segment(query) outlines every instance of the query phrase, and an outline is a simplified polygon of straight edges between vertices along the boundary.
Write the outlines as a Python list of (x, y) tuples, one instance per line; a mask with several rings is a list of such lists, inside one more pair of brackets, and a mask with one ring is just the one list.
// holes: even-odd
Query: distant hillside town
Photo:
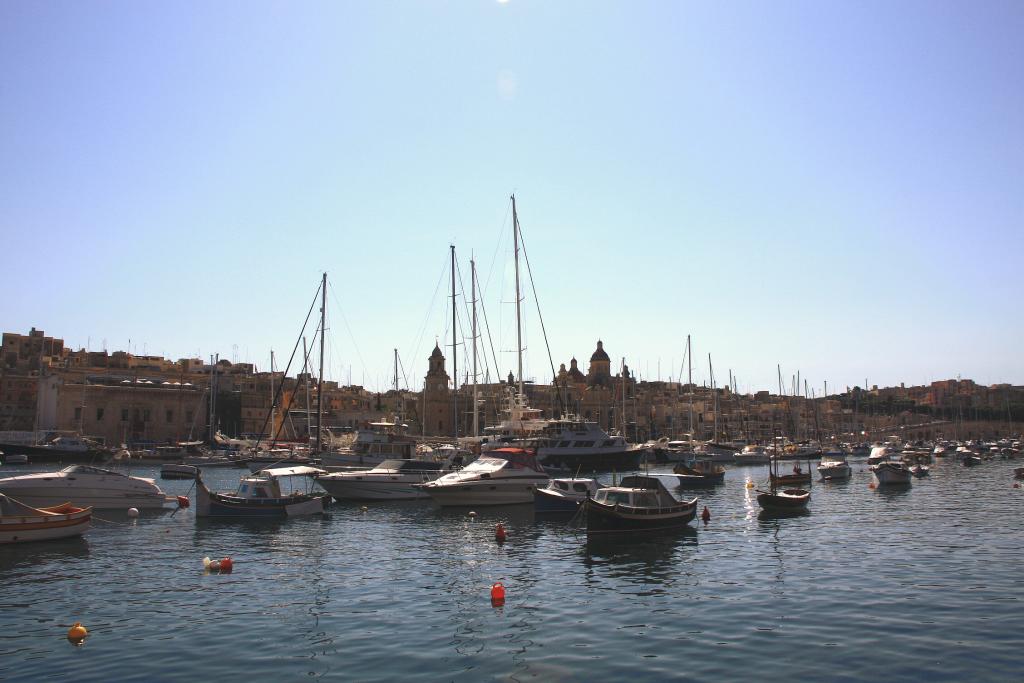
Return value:
[[(0, 357), (0, 431), (67, 432), (92, 437), (109, 445), (177, 442), (210, 438), (215, 430), (230, 436), (270, 435), (279, 440), (308, 440), (319, 422), (330, 431), (352, 431), (370, 422), (398, 418), (408, 425), (410, 433), (426, 437), (470, 435), (500, 421), (515, 379), (476, 385), (476, 425), (472, 384), (464, 380), (454, 394), (443, 351), (436, 345), (430, 356), (422, 392), (394, 389), (377, 393), (355, 385), (344, 386), (303, 373), (287, 378), (283, 372), (258, 371), (252, 364), (194, 359), (170, 360), (157, 356), (67, 348), (63, 341), (33, 328), (27, 334), (3, 333)], [(1024, 387), (1005, 384), (982, 386), (968, 379), (942, 380), (926, 386), (851, 388), (823, 397), (769, 393), (739, 394), (731, 387), (710, 387), (667, 381), (639, 381), (624, 363), (615, 371), (602, 341), (597, 341), (584, 372), (575, 357), (562, 364), (551, 384), (525, 383), (528, 403), (549, 418), (571, 413), (636, 442), (663, 437), (716, 441), (766, 442), (780, 430), (793, 440), (813, 439), (857, 442), (896, 436), (906, 439), (999, 437), (1018, 432), (1024, 412)]]

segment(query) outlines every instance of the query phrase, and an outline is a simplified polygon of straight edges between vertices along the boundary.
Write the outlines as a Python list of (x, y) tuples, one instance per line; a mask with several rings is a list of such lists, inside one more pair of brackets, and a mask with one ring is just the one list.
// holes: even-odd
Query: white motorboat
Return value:
[(822, 480), (831, 481), (845, 480), (850, 478), (852, 473), (852, 469), (846, 460), (845, 456), (841, 453), (830, 452), (824, 456), (818, 465), (817, 470)]
[(176, 498), (167, 495), (158, 487), (153, 479), (133, 476), (88, 465), (71, 465), (57, 472), (29, 474), (0, 479), (0, 492), (32, 507), (41, 508), (70, 503), (78, 507), (91, 507), (99, 509), (160, 508), (166, 504), (175, 502)]
[(872, 466), (887, 460), (896, 453), (895, 447), (889, 445), (877, 444), (872, 446), (871, 452), (868, 458), (867, 463)]
[(912, 479), (912, 473), (909, 467), (901, 462), (888, 461), (879, 463), (870, 467), (880, 485), (907, 485), (911, 483)]
[(770, 456), (764, 447), (759, 445), (746, 445), (741, 452), (734, 455), (734, 464), (741, 466), (748, 465), (760, 465), (769, 464), (770, 460)]
[(537, 488), (534, 492), (534, 507), (536, 512), (541, 513), (546, 512), (569, 513), (576, 512), (588, 497), (594, 497), (599, 489), (596, 480), (589, 478), (552, 478), (546, 488)]
[(498, 505), (533, 503), (534, 490), (547, 482), (549, 478), (537, 460), (533, 452), (525, 449), (508, 447), (496, 449), (481, 457), (460, 471), (450, 473), (419, 486), (441, 506)]
[(370, 470), (346, 472), (337, 472), (318, 476), (315, 481), (336, 500), (403, 500), (427, 498), (428, 494), (413, 485), (429, 482), (445, 473), (442, 463), (428, 460), (395, 459), (385, 461)]

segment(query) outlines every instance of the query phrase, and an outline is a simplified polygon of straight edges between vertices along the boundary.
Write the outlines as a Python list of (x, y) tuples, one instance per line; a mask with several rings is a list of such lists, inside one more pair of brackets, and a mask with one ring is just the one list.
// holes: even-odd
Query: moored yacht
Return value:
[(370, 423), (368, 427), (357, 430), (356, 438), (351, 448), (320, 454), (321, 464), (331, 466), (371, 466), (379, 464), (386, 460), (399, 459), (412, 459), (416, 457), (416, 440), (407, 434), (408, 426), (396, 420), (391, 422), (385, 421)]
[(912, 473), (909, 467), (902, 462), (884, 461), (870, 467), (880, 485), (909, 485), (912, 480)]
[(88, 465), (71, 465), (57, 472), (35, 473), (0, 479), (0, 492), (32, 507), (41, 508), (70, 503), (78, 507), (91, 507), (99, 509), (160, 508), (177, 500), (167, 495), (158, 487), (153, 479), (132, 476)]
[(852, 473), (852, 469), (848, 463), (844, 454), (841, 452), (830, 451), (824, 455), (817, 466), (817, 470), (822, 480), (829, 481), (845, 480), (850, 478)]
[(622, 435), (611, 436), (594, 422), (570, 416), (555, 420), (551, 420), (540, 438), (533, 440), (537, 447), (537, 458), (543, 466), (560, 468), (571, 472), (620, 471), (637, 469), (641, 455), (645, 452), (643, 448), (630, 446)]
[(427, 498), (428, 494), (414, 486), (434, 480), (444, 473), (443, 463), (427, 460), (396, 459), (384, 461), (370, 470), (331, 473), (317, 476), (316, 482), (336, 500), (406, 500)]
[(533, 451), (520, 448), (507, 447), (493, 450), (483, 455), (462, 470), (453, 472), (418, 486), (441, 506), (495, 505), (532, 503), (534, 499), (534, 490), (547, 482), (549, 478), (542, 466), (538, 463)]

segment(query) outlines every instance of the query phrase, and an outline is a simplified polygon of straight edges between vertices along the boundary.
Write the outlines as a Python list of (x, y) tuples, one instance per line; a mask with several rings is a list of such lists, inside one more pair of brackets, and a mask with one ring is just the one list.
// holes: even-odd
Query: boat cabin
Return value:
[(669, 491), (659, 478), (651, 476), (637, 476), (624, 476), (620, 486), (606, 487), (599, 489), (594, 496), (595, 502), (607, 505), (621, 505), (629, 507), (648, 508), (660, 508), (676, 506), (681, 503)]
[(308, 492), (306, 491), (298, 491), (293, 488), (286, 492), (282, 492), (281, 479), (298, 476), (310, 476), (320, 474), (326, 474), (326, 471), (318, 468), (306, 466), (291, 467), (263, 469), (256, 473), (241, 478), (236, 495), (240, 498), (251, 500), (279, 499)]

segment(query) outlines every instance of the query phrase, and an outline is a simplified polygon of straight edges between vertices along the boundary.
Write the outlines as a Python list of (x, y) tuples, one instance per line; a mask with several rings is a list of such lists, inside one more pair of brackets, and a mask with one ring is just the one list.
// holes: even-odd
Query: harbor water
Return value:
[[(439, 509), (431, 502), (334, 504), (327, 515), (276, 522), (197, 521), (192, 510), (145, 511), (134, 521), (122, 511), (102, 511), (84, 539), (0, 547), (0, 681), (149, 681), (330, 680), (520, 681), (665, 680), (1000, 681), (1021, 679), (1020, 639), (1024, 628), (1024, 489), (1013, 489), (1012, 462), (992, 461), (968, 470), (949, 460), (933, 464), (930, 476), (905, 489), (874, 488), (864, 461), (855, 461), (849, 483), (813, 483), (809, 515), (784, 519), (759, 519), (755, 490), (744, 484), (766, 480), (766, 467), (729, 468), (724, 486), (679, 494), (707, 506), (712, 518), (681, 533), (587, 545), (585, 535), (562, 519), (539, 519), (529, 506), (467, 509)], [(214, 489), (234, 489), (240, 470), (211, 470), (204, 476)], [(202, 558), (233, 557), (235, 569), (229, 574), (204, 573)], [(76, 620), (90, 630), (83, 646), (73, 646), (64, 636)], [(489, 588), (500, 581), (508, 592), (504, 606), (492, 606)], [(158, 481), (169, 494), (189, 493), (191, 481)], [(498, 521), (509, 535), (501, 546), (493, 538)], [(156, 477), (152, 466), (131, 473)], [(0, 477), (26, 471), (6, 467)]]

